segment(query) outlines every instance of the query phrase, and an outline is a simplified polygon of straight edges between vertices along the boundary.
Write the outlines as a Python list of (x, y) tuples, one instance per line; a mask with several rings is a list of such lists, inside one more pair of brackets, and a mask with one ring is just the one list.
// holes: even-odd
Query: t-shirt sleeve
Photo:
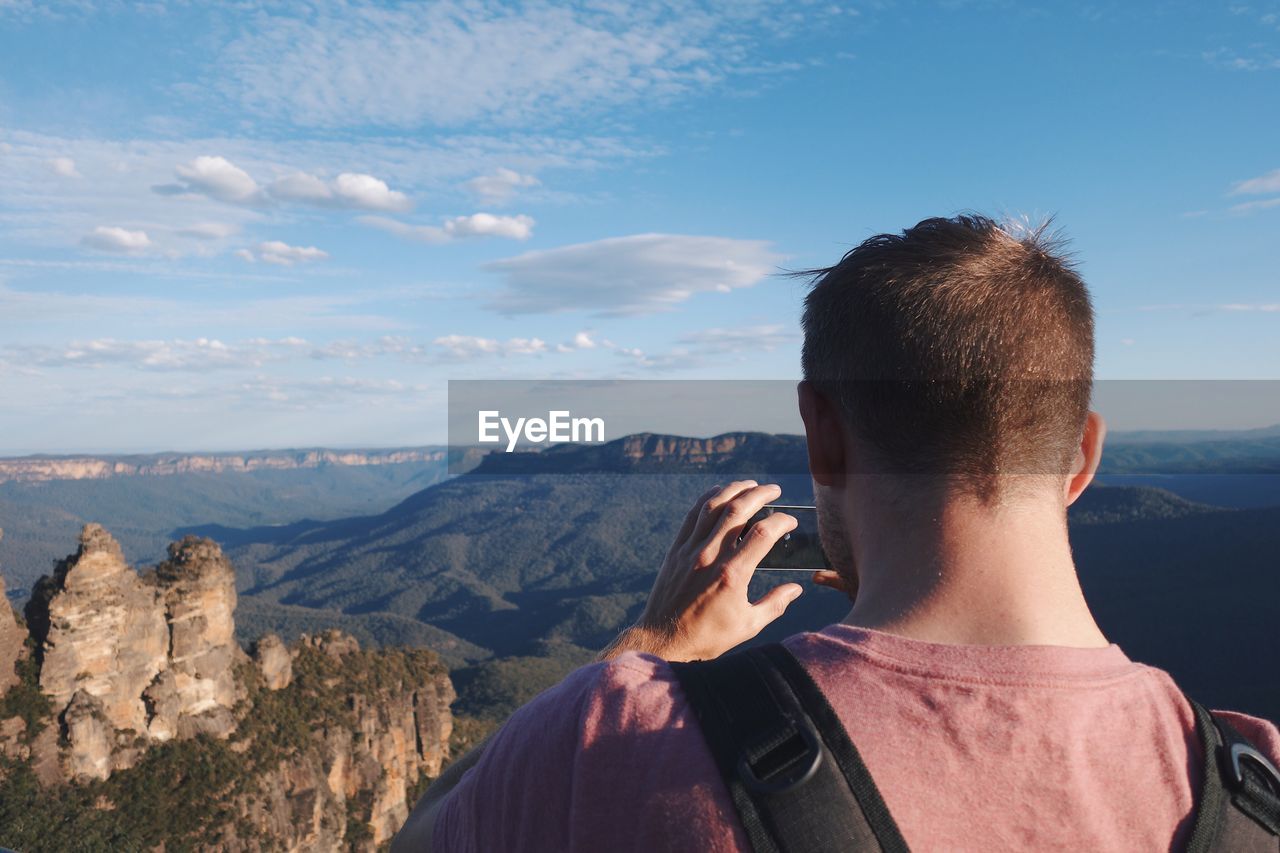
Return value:
[(432, 849), (437, 853), (470, 853), (474, 851), (567, 849), (571, 790), (569, 780), (578, 746), (580, 726), (584, 705), (605, 664), (594, 664), (575, 671), (564, 680), (516, 711), (488, 742), (481, 757), (443, 802), (432, 830)]
[(444, 802), (433, 829), (434, 851), (591, 851), (619, 849), (723, 851), (745, 849), (728, 794), (670, 667), (658, 658), (631, 653), (607, 663), (583, 667), (515, 713), (490, 742), (483, 755)]

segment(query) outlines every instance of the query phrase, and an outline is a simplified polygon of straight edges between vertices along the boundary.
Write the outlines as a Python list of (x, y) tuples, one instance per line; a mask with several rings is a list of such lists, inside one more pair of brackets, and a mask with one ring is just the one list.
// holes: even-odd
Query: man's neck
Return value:
[(1067, 536), (1063, 509), (1050, 500), (985, 506), (973, 499), (950, 500), (928, 510), (886, 509), (896, 502), (848, 508), (853, 515), (853, 549), (859, 576), (858, 600), (844, 622), (935, 643), (983, 645), (1045, 645), (1099, 647), (1109, 644), (1090, 613), (1078, 581)]

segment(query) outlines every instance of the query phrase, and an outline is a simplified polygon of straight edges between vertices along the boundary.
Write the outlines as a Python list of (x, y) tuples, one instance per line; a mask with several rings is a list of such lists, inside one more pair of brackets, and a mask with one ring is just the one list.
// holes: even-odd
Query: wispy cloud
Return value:
[(701, 292), (726, 292), (754, 285), (772, 272), (783, 258), (764, 241), (664, 234), (640, 234), (532, 252), (487, 264), (486, 268), (502, 276), (505, 285), (490, 305), (502, 314), (520, 314), (586, 311), (601, 315), (634, 315), (665, 311)]
[(536, 177), (520, 173), (508, 168), (503, 167), (490, 174), (475, 177), (465, 183), (466, 188), (471, 192), (483, 203), (493, 205), (503, 205), (510, 202), (519, 189), (539, 186), (540, 182)]
[(203, 240), (219, 240), (235, 235), (241, 229), (238, 225), (230, 223), (214, 222), (198, 222), (184, 228), (180, 228), (175, 232), (180, 236)]
[(109, 365), (120, 365), (145, 370), (175, 371), (258, 368), (270, 361), (283, 360), (306, 345), (306, 341), (294, 337), (276, 340), (258, 339), (232, 344), (209, 338), (126, 341), (104, 338), (72, 343), (64, 347), (34, 346), (19, 346), (6, 348), (7, 357), (16, 363), (41, 367), (82, 367), (97, 368)]
[(271, 6), (222, 52), (211, 85), (255, 113), (308, 126), (440, 127), (479, 122), (550, 124), (587, 110), (636, 102), (648, 104), (707, 89), (736, 74), (759, 70), (754, 47), (784, 31), (836, 14), (839, 6), (766, 0), (745, 3), (621, 0), (551, 4), (506, 4), (488, 0), (391, 6), (358, 1)]
[(498, 338), (458, 333), (443, 335), (419, 342), (404, 336), (386, 335), (364, 340), (345, 339), (316, 343), (300, 337), (268, 338), (263, 337), (232, 341), (206, 337), (130, 340), (103, 338), (75, 341), (60, 346), (21, 344), (0, 347), (0, 359), (14, 368), (100, 368), (113, 365), (144, 371), (177, 371), (194, 372), (255, 369), (292, 362), (370, 362), (380, 360), (410, 364), (453, 364), (495, 358), (538, 357), (549, 354), (560, 355), (599, 348), (631, 358), (643, 359), (643, 352), (603, 339), (598, 342), (582, 331), (570, 342), (553, 347), (537, 336)]
[(768, 324), (734, 328), (711, 328), (679, 337), (679, 343), (695, 349), (702, 353), (713, 354), (738, 353), (748, 351), (772, 351), (780, 347), (797, 343), (801, 337), (798, 330), (781, 324)]
[(1258, 312), (1269, 313), (1280, 312), (1280, 303), (1229, 303), (1218, 306), (1221, 310), (1236, 312)]
[(1275, 198), (1246, 202), (1234, 205), (1230, 208), (1231, 213), (1246, 214), (1278, 206), (1280, 206), (1280, 197)]
[(474, 336), (453, 334), (436, 338), (433, 343), (452, 359), (468, 360), (484, 356), (532, 355), (547, 352), (548, 348), (546, 342), (538, 338), (512, 338), (501, 340)]
[(77, 178), (81, 177), (74, 160), (68, 157), (54, 157), (48, 161), (50, 169), (58, 176), (66, 178)]
[(1267, 173), (1235, 183), (1230, 190), (1230, 195), (1255, 194), (1280, 193), (1280, 168)]
[(329, 256), (327, 252), (315, 247), (292, 246), (281, 241), (266, 241), (258, 244), (251, 249), (238, 249), (236, 255), (249, 262), (261, 261), (270, 264), (285, 266), (327, 259)]
[(388, 218), (371, 216), (361, 217), (361, 222), (403, 238), (431, 244), (443, 244), (459, 239), (490, 236), (523, 241), (531, 236), (535, 221), (532, 217), (525, 215), (506, 216), (482, 212), (446, 219), (441, 225), (412, 225)]
[(82, 244), (88, 247), (102, 251), (134, 253), (143, 251), (151, 247), (152, 242), (146, 232), (142, 230), (131, 230), (116, 226), (98, 226), (82, 238)]

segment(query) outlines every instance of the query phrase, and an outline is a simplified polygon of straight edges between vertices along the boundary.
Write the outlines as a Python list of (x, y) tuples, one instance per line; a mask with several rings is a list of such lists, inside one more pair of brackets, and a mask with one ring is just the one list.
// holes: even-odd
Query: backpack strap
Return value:
[(908, 849), (862, 759), (823, 694), (805, 670), (783, 646), (776, 644), (747, 650), (708, 661), (670, 664), (689, 702), (727, 788), (747, 836), (756, 853), (820, 853), (833, 850), (907, 853)]
[(1238, 731), (1194, 700), (1188, 698), (1195, 715), (1197, 732), (1205, 758), (1204, 784), (1187, 848), (1188, 853), (1214, 853), (1218, 851), (1239, 851), (1243, 853), (1275, 853), (1280, 850), (1280, 771)]

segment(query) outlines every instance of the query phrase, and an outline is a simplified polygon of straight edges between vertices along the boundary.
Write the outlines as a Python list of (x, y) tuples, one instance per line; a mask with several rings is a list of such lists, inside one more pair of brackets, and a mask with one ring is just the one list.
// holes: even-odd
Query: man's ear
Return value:
[(1068, 479), (1064, 485), (1064, 495), (1068, 506), (1074, 502), (1093, 480), (1101, 460), (1107, 425), (1101, 415), (1096, 412), (1090, 411), (1087, 416), (1086, 424), (1078, 451)]
[(834, 404), (810, 382), (806, 380), (800, 382), (797, 388), (800, 412), (805, 425), (810, 473), (817, 484), (824, 486), (841, 485), (846, 469), (845, 430)]

